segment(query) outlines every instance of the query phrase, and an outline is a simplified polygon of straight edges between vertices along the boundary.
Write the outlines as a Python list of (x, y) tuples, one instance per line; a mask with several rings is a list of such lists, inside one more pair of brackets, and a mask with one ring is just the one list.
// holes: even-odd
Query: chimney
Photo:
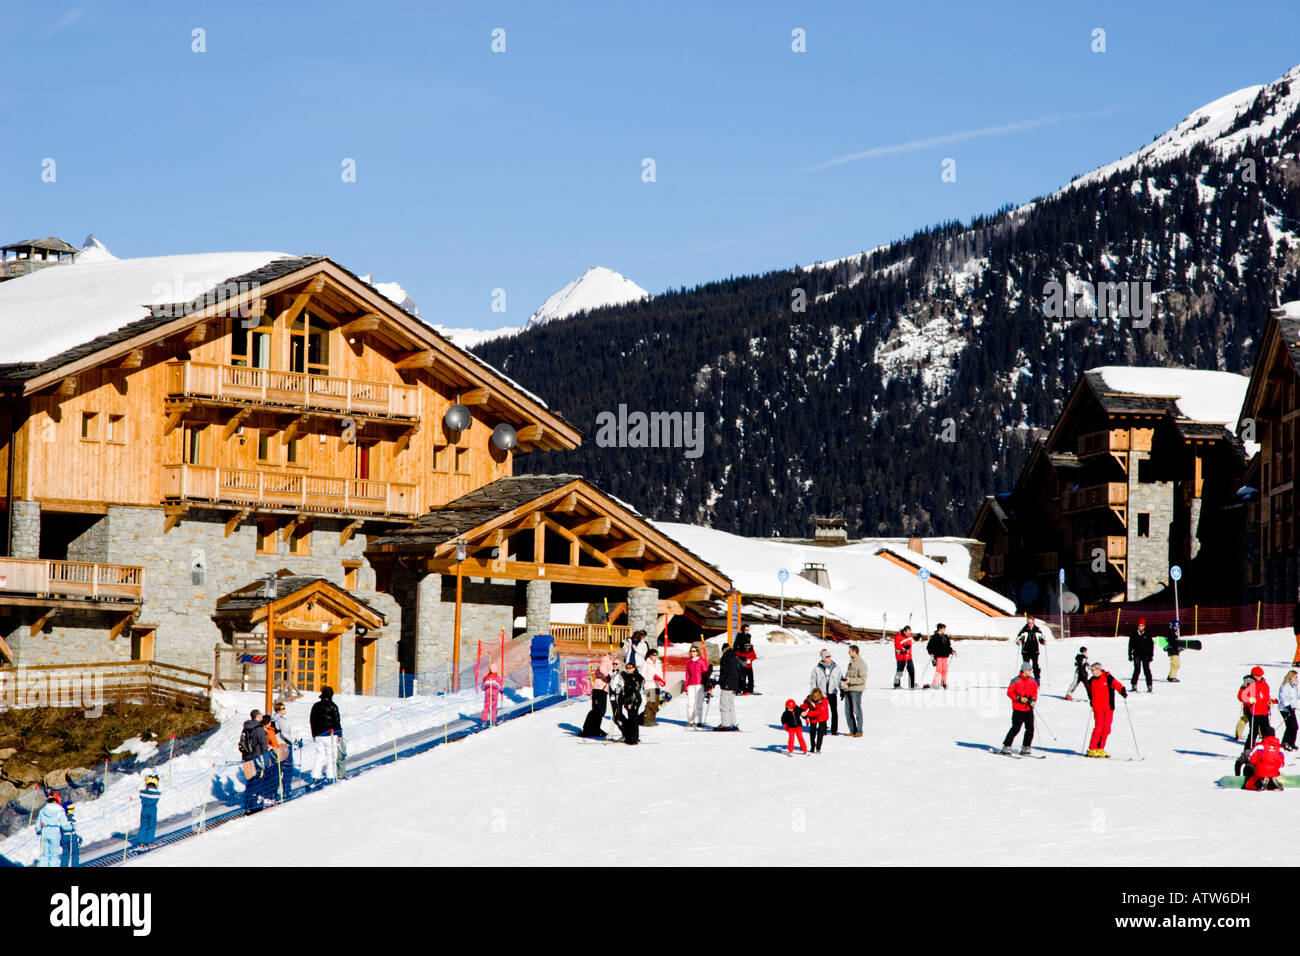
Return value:
[(805, 564), (803, 568), (799, 573), (801, 577), (821, 587), (829, 589), (830, 585), (828, 572), (823, 564), (810, 562)]
[(913, 552), (923, 555), (923, 538), (919, 536), (911, 536), (908, 540), (908, 549)]

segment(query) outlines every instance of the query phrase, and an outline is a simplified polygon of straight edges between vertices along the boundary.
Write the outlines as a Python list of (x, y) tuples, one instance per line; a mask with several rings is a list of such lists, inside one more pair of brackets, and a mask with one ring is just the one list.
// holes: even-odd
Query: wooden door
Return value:
[(378, 640), (373, 638), (357, 638), (356, 643), (354, 673), (355, 687), (358, 694), (370, 695), (375, 692), (375, 681)]
[(317, 692), (326, 685), (337, 688), (339, 638), (334, 635), (324, 635), (290, 631), (282, 633), (277, 628), (276, 639), (276, 682), (287, 679), (301, 692)]

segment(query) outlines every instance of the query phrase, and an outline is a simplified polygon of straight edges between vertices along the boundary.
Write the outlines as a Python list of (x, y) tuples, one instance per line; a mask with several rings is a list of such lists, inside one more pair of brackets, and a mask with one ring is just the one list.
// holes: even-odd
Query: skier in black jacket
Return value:
[(1065, 697), (1065, 700), (1073, 700), (1072, 693), (1082, 683), (1086, 686), (1090, 676), (1086, 646), (1081, 646), (1074, 663), (1075, 669), (1074, 677)]
[(311, 774), (316, 785), (325, 781), (334, 782), (339, 776), (338, 767), (342, 734), (340, 714), (337, 706), (333, 701), (333, 689), (325, 685), (321, 691), (320, 698), (312, 707), (310, 714), (310, 726), (315, 746), (316, 756)]
[(615, 701), (614, 721), (622, 733), (624, 742), (633, 746), (639, 742), (639, 732), (641, 721), (640, 711), (642, 699), (643, 678), (634, 664), (629, 661), (625, 666), (619, 691)]
[(1153, 680), (1150, 666), (1154, 655), (1154, 639), (1147, 630), (1145, 618), (1141, 618), (1136, 629), (1130, 637), (1128, 649), (1128, 657), (1134, 666), (1131, 681), (1131, 689), (1136, 691), (1140, 673), (1144, 673), (1148, 691), (1153, 692)]
[(1021, 646), (1022, 660), (1031, 663), (1034, 680), (1041, 683), (1041, 674), (1039, 662), (1039, 654), (1040, 644), (1046, 639), (1044, 634), (1038, 627), (1031, 616), (1027, 614), (1025, 624), (1017, 634), (1017, 644)]
[(719, 700), (720, 716), (719, 725), (714, 729), (720, 731), (733, 731), (739, 729), (736, 720), (734, 698), (741, 688), (742, 672), (741, 662), (732, 648), (728, 647), (723, 653), (720, 662), (718, 684), (720, 691)]
[(246, 782), (244, 792), (244, 809), (249, 810), (255, 809), (260, 805), (265, 788), (266, 755), (269, 749), (268, 740), (262, 721), (261, 711), (253, 710), (250, 714), (250, 718), (242, 726), (239, 742), (240, 757), (252, 764), (252, 774), (245, 768)]
[(935, 675), (929, 687), (939, 685), (946, 690), (949, 659), (955, 655), (951, 639), (946, 631), (946, 625), (940, 623), (926, 645), (926, 651), (930, 655), (932, 664), (935, 668)]

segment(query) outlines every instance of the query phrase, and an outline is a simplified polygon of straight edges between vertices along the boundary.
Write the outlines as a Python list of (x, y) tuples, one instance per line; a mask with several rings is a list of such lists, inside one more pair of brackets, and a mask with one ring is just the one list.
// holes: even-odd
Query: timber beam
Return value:
[[(517, 580), (549, 580), (562, 583), (631, 588), (645, 586), (641, 572), (629, 569), (584, 567), (506, 560), (491, 561), (474, 558), (459, 562), (462, 576)], [(456, 573), (458, 562), (453, 558), (427, 559), (422, 562), (426, 572), (452, 575)]]

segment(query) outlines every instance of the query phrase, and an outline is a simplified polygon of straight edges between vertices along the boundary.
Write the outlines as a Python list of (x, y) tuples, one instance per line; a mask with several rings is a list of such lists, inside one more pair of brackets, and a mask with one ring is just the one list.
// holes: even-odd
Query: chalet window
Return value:
[(276, 521), (272, 519), (260, 519), (257, 524), (257, 552), (263, 554), (276, 554)]
[(471, 458), (469, 448), (458, 448), (455, 448), (455, 470), (457, 474), (469, 474)]
[(190, 425), (186, 424), (184, 432), (183, 462), (187, 464), (203, 464), (206, 450), (204, 436), (206, 425)]
[(445, 473), (450, 472), (451, 446), (444, 445), (433, 447), (433, 461), (432, 470), (436, 473)]
[(125, 416), (122, 414), (109, 414), (107, 419), (106, 442), (117, 444), (124, 444), (126, 441), (126, 435)]
[(231, 365), (244, 367), (248, 365), (249, 343), (249, 332), (242, 319), (237, 318), (232, 320), (231, 343)]
[(301, 435), (296, 437), (284, 443), (287, 465), (304, 467), (308, 464), (306, 456), (309, 447)]
[(303, 556), (310, 555), (310, 528), (301, 524), (293, 529), (288, 542), (290, 554)]
[(1138, 537), (1150, 537), (1150, 513), (1137, 513), (1137, 533)]
[(257, 429), (257, 461), (260, 463), (269, 463), (272, 459), (272, 448), (273, 436), (270, 430), (266, 429)]
[(265, 324), (251, 329), (246, 326), (245, 320), (236, 318), (232, 323), (231, 340), (231, 365), (242, 367), (270, 368), (271, 329), (265, 323), (269, 320), (265, 318), (259, 320)]
[(300, 315), (291, 326), (290, 335), (290, 370), (294, 372), (323, 375), (329, 375), (329, 327), (321, 318)]
[(348, 590), (355, 590), (357, 586), (357, 572), (360, 566), (360, 561), (345, 561), (343, 564), (344, 588)]
[(362, 480), (378, 479), (378, 456), (376, 452), (376, 442), (356, 442), (356, 461), (355, 478)]
[(99, 418), (98, 413), (90, 412), (83, 412), (81, 418), (81, 439), (87, 441), (99, 441)]

